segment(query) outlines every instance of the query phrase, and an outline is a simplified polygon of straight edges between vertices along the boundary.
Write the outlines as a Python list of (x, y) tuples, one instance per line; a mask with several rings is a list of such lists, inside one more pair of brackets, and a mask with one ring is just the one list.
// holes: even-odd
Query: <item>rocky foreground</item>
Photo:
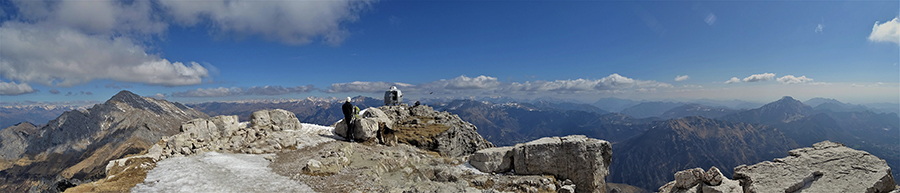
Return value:
[(675, 180), (659, 188), (659, 193), (678, 192), (707, 193), (756, 193), (779, 192), (844, 192), (875, 193), (900, 192), (896, 187), (895, 181), (891, 174), (891, 169), (884, 160), (879, 158), (864, 151), (859, 151), (846, 147), (842, 144), (828, 141), (824, 141), (815, 144), (811, 147), (796, 149), (789, 151), (790, 156), (763, 162), (749, 166), (745, 165), (737, 166), (734, 170), (735, 174), (734, 179), (726, 179), (716, 167), (712, 167), (708, 171), (698, 168), (680, 171), (675, 174)]
[[(143, 154), (112, 161), (106, 167), (107, 177), (98, 181), (82, 184), (66, 191), (125, 191), (166, 190), (159, 181), (145, 179), (158, 164), (167, 159), (200, 154), (208, 152), (264, 154), (269, 162), (266, 167), (278, 175), (286, 177), (309, 188), (283, 191), (352, 192), (619, 192), (623, 190), (606, 183), (610, 165), (614, 163), (610, 142), (577, 135), (561, 137), (548, 137), (513, 146), (495, 147), (477, 134), (475, 127), (456, 116), (445, 112), (437, 112), (426, 106), (390, 106), (364, 109), (354, 129), (354, 142), (347, 142), (348, 131), (341, 121), (329, 127), (301, 124), (292, 113), (282, 110), (266, 110), (254, 112), (250, 122), (238, 122), (235, 116), (221, 116), (205, 119), (193, 119), (182, 124), (180, 133), (162, 139)], [(888, 192), (895, 189), (895, 182), (885, 161), (862, 151), (854, 150), (833, 142), (821, 142), (813, 147), (791, 150), (791, 157), (735, 168), (735, 179), (729, 179), (714, 167), (706, 171), (696, 168), (675, 173), (675, 180), (660, 188), (660, 192)]]

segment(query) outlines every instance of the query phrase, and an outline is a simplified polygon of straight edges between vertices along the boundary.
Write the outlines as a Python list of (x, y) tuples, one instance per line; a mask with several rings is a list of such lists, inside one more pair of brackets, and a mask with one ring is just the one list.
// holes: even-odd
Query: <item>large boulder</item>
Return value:
[(778, 192), (849, 192), (872, 193), (889, 192), (895, 188), (895, 181), (891, 175), (891, 171), (885, 160), (879, 158), (864, 151), (859, 151), (846, 147), (842, 144), (828, 141), (815, 143), (812, 147), (796, 149), (789, 151), (789, 157), (775, 159), (773, 162), (767, 161), (750, 166), (742, 165), (735, 168), (734, 178), (741, 181), (745, 191), (749, 193)]
[(559, 179), (570, 179), (574, 182), (577, 192), (606, 192), (606, 187), (605, 178), (609, 173), (608, 168), (611, 163), (612, 150), (609, 142), (602, 140), (588, 138), (582, 135), (573, 135), (564, 137), (547, 137), (522, 144), (518, 144), (514, 147), (513, 160), (514, 170), (516, 174), (522, 174), (526, 175), (535, 174), (540, 174), (553, 175)]
[(474, 154), (469, 157), (469, 163), (474, 167), (483, 172), (490, 173), (498, 173), (507, 172), (512, 169), (513, 155), (513, 151), (512, 151), (514, 147), (510, 146), (504, 147), (499, 147), (483, 149), (478, 151)]
[(269, 110), (257, 111), (251, 114), (250, 119), (250, 126), (255, 129), (261, 131), (270, 131), (293, 130), (298, 130), (302, 127), (299, 121), (296, 117), (294, 113), (281, 109), (275, 109), (273, 110)]
[(391, 129), (392, 135), (399, 143), (404, 143), (412, 145), (422, 149), (434, 151), (442, 155), (456, 157), (470, 155), (481, 149), (489, 148), (494, 146), (477, 133), (475, 126), (448, 112), (440, 112), (434, 111), (431, 107), (424, 105), (410, 107), (402, 104), (393, 106), (383, 106), (378, 108), (394, 123), (385, 125)]
[[(379, 109), (375, 108), (369, 108), (364, 110), (360, 117), (351, 121), (354, 126), (353, 133), (353, 140), (361, 142), (367, 141), (371, 139), (375, 139), (382, 123), (385, 125), (392, 125), (393, 121)], [(345, 138), (350, 138), (347, 125), (342, 119), (333, 124), (335, 134)]]

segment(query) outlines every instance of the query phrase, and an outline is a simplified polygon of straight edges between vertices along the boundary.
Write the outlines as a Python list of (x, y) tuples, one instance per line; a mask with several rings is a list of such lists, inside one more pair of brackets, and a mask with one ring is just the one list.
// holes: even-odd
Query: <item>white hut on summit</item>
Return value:
[(386, 105), (398, 105), (402, 103), (402, 97), (403, 95), (401, 91), (394, 86), (391, 86), (389, 90), (385, 92), (384, 98), (385, 104)]

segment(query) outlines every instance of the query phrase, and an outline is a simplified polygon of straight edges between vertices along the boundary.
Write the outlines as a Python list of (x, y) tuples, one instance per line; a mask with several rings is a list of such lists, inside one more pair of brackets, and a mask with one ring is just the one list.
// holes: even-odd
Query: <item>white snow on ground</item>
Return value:
[(144, 182), (132, 188), (131, 192), (315, 192), (305, 184), (291, 180), (287, 177), (278, 175), (268, 168), (269, 161), (263, 159), (266, 155), (232, 154), (209, 152), (186, 157), (178, 157), (170, 158), (160, 161), (154, 169), (148, 172)]
[[(306, 147), (318, 145), (318, 144), (337, 140), (344, 140), (344, 138), (336, 135), (333, 132), (334, 128), (330, 126), (325, 126), (305, 123), (301, 123), (303, 128), (295, 132), (303, 132), (309, 135), (299, 135), (302, 136), (298, 138), (298, 143), (296, 147), (297, 149), (301, 149)], [(290, 131), (289, 129), (285, 131)]]
[[(264, 157), (272, 154), (255, 155), (251, 154), (237, 154), (209, 152), (190, 156), (169, 158), (158, 162), (156, 167), (148, 172), (144, 182), (132, 188), (131, 192), (315, 192), (305, 184), (291, 180), (287, 177), (281, 176), (273, 172), (267, 167), (269, 163)], [(344, 139), (333, 134), (334, 127), (302, 123), (302, 130), (285, 130), (289, 132), (299, 132), (306, 135), (299, 135), (297, 147), (298, 149), (336, 140)]]
[(482, 172), (470, 164), (469, 161), (466, 161), (465, 163), (457, 165), (457, 167), (461, 168), (464, 171), (470, 171), (474, 174), (478, 174), (487, 175), (487, 173)]

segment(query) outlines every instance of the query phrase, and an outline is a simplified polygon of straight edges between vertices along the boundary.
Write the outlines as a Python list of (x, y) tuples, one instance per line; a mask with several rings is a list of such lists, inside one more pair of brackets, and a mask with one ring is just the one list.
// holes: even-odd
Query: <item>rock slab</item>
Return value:
[(574, 183), (576, 188), (576, 192), (606, 192), (606, 187), (605, 178), (609, 173), (608, 168), (611, 163), (612, 150), (609, 142), (602, 140), (588, 138), (582, 135), (572, 135), (563, 137), (547, 137), (522, 144), (517, 144), (513, 149), (513, 167), (516, 174), (520, 174), (529, 175), (534, 174), (553, 175), (559, 179), (571, 179)]
[(478, 169), (483, 172), (490, 173), (501, 173), (510, 171), (512, 169), (513, 155), (513, 151), (512, 151), (514, 147), (510, 146), (500, 147), (483, 149), (478, 151), (474, 154), (469, 157), (469, 163), (474, 167)]
[(889, 192), (895, 189), (895, 179), (891, 176), (891, 171), (885, 160), (879, 158), (864, 151), (859, 151), (846, 147), (842, 144), (828, 141), (824, 141), (815, 144), (811, 147), (796, 149), (789, 151), (789, 157), (775, 159), (773, 162), (767, 161), (750, 166), (742, 165), (735, 168), (734, 178), (741, 181), (745, 191), (749, 193), (778, 192), (849, 192), (872, 193)]

